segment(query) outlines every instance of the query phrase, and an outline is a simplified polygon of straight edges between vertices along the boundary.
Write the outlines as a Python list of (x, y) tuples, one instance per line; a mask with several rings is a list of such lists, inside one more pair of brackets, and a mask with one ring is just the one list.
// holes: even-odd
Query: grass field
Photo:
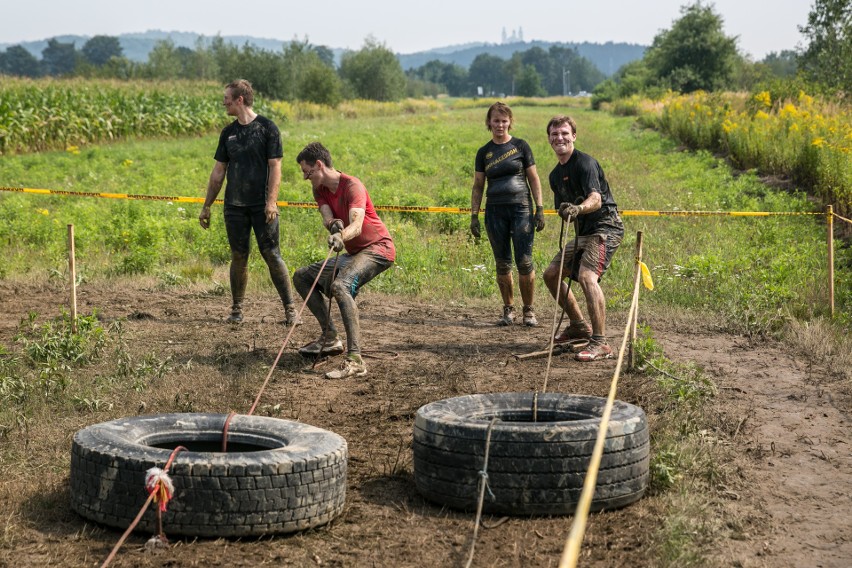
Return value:
[[(776, 331), (789, 318), (807, 319), (827, 313), (827, 273), (824, 223), (814, 216), (763, 218), (675, 217), (626, 217), (627, 238), (604, 282), (610, 305), (622, 307), (628, 298), (635, 231), (645, 232), (647, 261), (659, 284), (650, 301), (725, 313), (734, 328), (758, 333)], [(0, 213), (7, 221), (0, 229), (0, 246), (7, 261), (0, 268), (0, 278), (60, 277), (66, 268), (66, 224), (75, 224), (78, 270), (84, 279), (140, 274), (156, 275), (166, 287), (185, 282), (208, 282), (210, 287), (222, 286), (228, 254), (219, 208), (209, 233), (197, 226), (198, 205), (45, 196), (0, 194)], [(296, 121), (282, 126), (285, 154), (280, 199), (291, 201), (310, 201), (310, 186), (302, 180), (293, 157), (308, 141), (321, 140), (331, 151), (337, 168), (363, 179), (375, 204), (468, 206), (475, 150), (488, 140), (483, 107), (447, 109), (439, 112), (388, 117)], [(814, 212), (804, 194), (771, 190), (752, 174), (734, 175), (724, 163), (705, 152), (685, 153), (655, 132), (636, 128), (632, 119), (572, 108), (579, 124), (578, 147), (598, 158), (606, 171), (620, 209)], [(201, 137), (129, 141), (69, 151), (7, 156), (0, 163), (2, 185), (79, 191), (203, 197), (217, 138), (213, 134)], [(383, 213), (401, 254), (391, 274), (374, 284), (381, 291), (447, 299), (496, 297), (493, 261), (487, 243), (474, 243), (468, 234), (466, 214)], [(291, 270), (324, 256), (324, 237), (315, 211), (284, 208), (281, 217), (285, 259)], [(530, 141), (545, 188), (545, 205), (553, 207), (546, 179), (554, 161), (543, 130), (548, 118), (565, 107), (521, 106), (516, 109), (515, 135)], [(852, 299), (849, 250), (837, 246), (836, 306), (842, 321), (848, 321)], [(549, 215), (546, 230), (538, 234), (533, 258), (539, 271), (554, 253), (559, 239), (560, 219)], [(251, 286), (269, 286), (260, 257), (253, 255)]]
[[(68, 316), (32, 313), (0, 349), (0, 436), (5, 448), (0, 468), (21, 487), (38, 487), (36, 498), (23, 489), (2, 493), (13, 508), (0, 539), (0, 553), (16, 554), (66, 501), (67, 437), (83, 424), (138, 412), (182, 412), (239, 407), (253, 387), (248, 380), (268, 367), (264, 349), (246, 356), (241, 345), (257, 343), (259, 330), (243, 325), (240, 340), (215, 335), (200, 312), (220, 303), (223, 317), (228, 305), (228, 248), (218, 205), (210, 232), (201, 230), (196, 219), (200, 205), (22, 194), (0, 192), (0, 282), (6, 289), (61, 289), (67, 277), (66, 225), (75, 225), (78, 279), (110, 297), (113, 312), (122, 303), (122, 285), (138, 279), (164, 307), (161, 325), (175, 327), (155, 334), (150, 345), (136, 340), (144, 325), (125, 336), (121, 320), (108, 325), (85, 313), (79, 334), (68, 334)], [(627, 236), (602, 284), (615, 319), (626, 313), (633, 280), (635, 232), (644, 232), (644, 256), (657, 288), (643, 295), (643, 311), (660, 320), (711, 321), (721, 329), (756, 336), (781, 336), (791, 330), (826, 329), (821, 339), (836, 333), (842, 346), (852, 311), (852, 254), (838, 244), (836, 286), (838, 318), (827, 324), (825, 226), (818, 216), (782, 216), (763, 218), (689, 217), (625, 217)], [(363, 179), (376, 205), (469, 205), (475, 151), (490, 138), (483, 121), (488, 101), (444, 104), (438, 111), (344, 119), (339, 116), (282, 123), (285, 153), (281, 200), (310, 201), (310, 186), (301, 176), (293, 157), (309, 141), (320, 140), (331, 149), (337, 168)], [(772, 190), (751, 173), (734, 175), (727, 164), (707, 152), (687, 153), (654, 131), (637, 128), (633, 119), (538, 101), (535, 106), (515, 105), (515, 135), (531, 143), (545, 188), (545, 206), (553, 207), (546, 180), (554, 161), (543, 128), (553, 114), (570, 112), (579, 122), (578, 148), (600, 159), (621, 210), (700, 210), (810, 212), (817, 208), (800, 192)], [(719, 456), (728, 449), (706, 443), (707, 420), (729, 421), (714, 430), (736, 437), (740, 428), (731, 417), (705, 416), (702, 406), (715, 395), (715, 384), (694, 364), (671, 364), (645, 327), (639, 348), (642, 359), (662, 372), (637, 373), (623, 395), (640, 400), (654, 420), (651, 494), (647, 511), (654, 517), (650, 551), (643, 548), (639, 557), (661, 566), (698, 566), (704, 563), (704, 545), (718, 534), (721, 522), (703, 507), (704, 492), (731, 473)], [(218, 135), (213, 133), (202, 136), (130, 140), (60, 151), (4, 156), (0, 162), (0, 185), (73, 191), (203, 197)], [(380, 298), (403, 297), (423, 321), (433, 316), (417, 302), (459, 307), (468, 319), (496, 317), (501, 307), (488, 242), (475, 243), (468, 234), (467, 214), (382, 213), (397, 244), (398, 263), (368, 286)], [(275, 399), (263, 412), (336, 424), (337, 412), (375, 405), (386, 409), (371, 418), (356, 413), (340, 427), (372, 441), (379, 455), (399, 453), (409, 430), (407, 421), (390, 412), (451, 392), (467, 393), (466, 381), (493, 389), (492, 370), (479, 352), (437, 362), (406, 361), (408, 376), (427, 373), (400, 396), (394, 370), (376, 378), (377, 398), (364, 405), (359, 389), (335, 409), (327, 392), (319, 392), (303, 416), (296, 390), (299, 362), (290, 362)], [(286, 208), (281, 211), (282, 252), (290, 269), (325, 257), (325, 233), (314, 210)], [(355, 496), (375, 482), (380, 492), (404, 484), (405, 466), (379, 477), (372, 457), (354, 463)], [(549, 215), (545, 230), (536, 237), (534, 261), (540, 272), (556, 250), (560, 236), (559, 218)], [(275, 296), (263, 261), (252, 255), (249, 296)], [(535, 373), (517, 377), (507, 367), (498, 384), (503, 390), (535, 382)], [(187, 332), (197, 334), (174, 358), (158, 347)], [(280, 546), (320, 546), (326, 532), (275, 542)], [(100, 531), (83, 539), (68, 557), (112, 539)], [(565, 387), (585, 392), (605, 383), (597, 377)], [(536, 303), (545, 314), (549, 299), (539, 278)], [(443, 310), (441, 323), (455, 326), (453, 309)], [(79, 520), (67, 514), (59, 521), (73, 527)], [(605, 557), (609, 549), (598, 539), (596, 552)], [(355, 531), (348, 543), (364, 541), (364, 534)], [(30, 471), (43, 471), (43, 479), (31, 480)], [(339, 535), (360, 522), (343, 523)], [(566, 366), (571, 381), (581, 375)], [(210, 389), (205, 372), (217, 378)]]

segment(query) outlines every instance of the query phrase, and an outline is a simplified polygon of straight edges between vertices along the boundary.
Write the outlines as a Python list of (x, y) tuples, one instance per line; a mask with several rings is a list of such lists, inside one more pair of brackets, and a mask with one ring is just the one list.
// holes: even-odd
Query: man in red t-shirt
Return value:
[[(312, 142), (303, 149), (296, 158), (305, 179), (311, 181), (314, 196), (325, 227), (329, 231), (328, 244), (336, 253), (346, 248), (346, 253), (338, 257), (336, 277), (332, 278), (335, 262), (327, 263), (319, 279), (317, 287), (306, 303), (322, 327), (324, 333), (317, 339), (299, 350), (305, 356), (337, 355), (343, 352), (343, 346), (333, 322), (326, 310), (326, 299), (330, 294), (338, 303), (347, 337), (347, 356), (341, 368), (327, 373), (325, 378), (336, 379), (366, 375), (367, 371), (361, 355), (359, 318), (355, 298), (360, 288), (394, 263), (396, 253), (394, 245), (387, 229), (378, 216), (364, 185), (360, 180), (334, 169), (329, 151), (320, 142)], [(302, 298), (306, 297), (323, 264), (318, 262), (297, 270), (293, 278), (294, 285)]]

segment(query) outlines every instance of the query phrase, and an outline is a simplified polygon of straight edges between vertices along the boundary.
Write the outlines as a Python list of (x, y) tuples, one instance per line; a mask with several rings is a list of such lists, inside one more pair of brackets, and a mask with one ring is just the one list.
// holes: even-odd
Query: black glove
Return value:
[(537, 206), (535, 211), (534, 220), (535, 228), (536, 232), (540, 232), (545, 227), (545, 223), (543, 206)]
[(329, 235), (327, 240), (328, 246), (335, 252), (339, 252), (344, 249), (344, 242), (339, 232)]
[(570, 203), (564, 202), (560, 205), (559, 214), (562, 219), (569, 223), (576, 219), (579, 214), (580, 210), (579, 206)]
[(340, 232), (344, 229), (343, 221), (339, 219), (332, 219), (330, 223), (328, 224), (327, 229), (331, 234), (335, 234)]
[(470, 230), (471, 234), (477, 239), (481, 238), (480, 222), (477, 214), (471, 214)]

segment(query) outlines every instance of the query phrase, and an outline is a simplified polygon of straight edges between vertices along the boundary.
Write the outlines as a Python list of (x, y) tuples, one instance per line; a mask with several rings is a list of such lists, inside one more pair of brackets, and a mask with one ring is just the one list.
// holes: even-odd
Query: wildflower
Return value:
[(772, 107), (772, 102), (771, 97), (768, 91), (763, 91), (753, 96), (753, 99), (757, 102), (768, 108)]
[(79, 148), (78, 146), (74, 145), (69, 145), (66, 149), (67, 152), (73, 155), (77, 155), (80, 153)]
[(133, 164), (133, 160), (127, 159), (126, 159), (122, 162), (122, 166), (127, 167), (128, 167)]
[(826, 144), (825, 139), (821, 137), (817, 137), (811, 142), (812, 146), (818, 147), (822, 147)]
[(36, 213), (47, 216), (49, 216), (49, 211), (46, 209), (41, 208), (37, 208), (36, 211)]
[(768, 114), (765, 112), (761, 110), (760, 110), (755, 114), (755, 118), (758, 119), (762, 120), (766, 120), (770, 118)]
[(796, 107), (792, 103), (788, 103), (779, 111), (779, 115), (783, 118), (791, 117), (792, 118), (797, 116), (798, 112)]

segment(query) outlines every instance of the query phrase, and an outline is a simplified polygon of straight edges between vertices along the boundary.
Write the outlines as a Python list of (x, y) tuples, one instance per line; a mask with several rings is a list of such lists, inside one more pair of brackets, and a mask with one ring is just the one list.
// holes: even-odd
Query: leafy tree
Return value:
[(722, 17), (715, 13), (712, 6), (705, 6), (698, 2), (681, 8), (681, 18), (675, 22), (670, 30), (665, 30), (656, 36), (645, 57), (648, 67), (660, 85), (682, 92), (690, 92), (701, 89), (710, 91), (727, 86), (731, 76), (734, 64), (738, 57), (736, 39), (725, 36), (722, 30)]
[(770, 52), (760, 63), (767, 68), (772, 75), (783, 78), (788, 77), (794, 77), (798, 69), (798, 56), (796, 52), (792, 50), (783, 50), (780, 52)]
[(469, 82), (473, 88), (473, 92), (477, 92), (478, 87), (482, 88), (484, 96), (493, 96), (500, 93), (505, 93), (508, 82), (506, 79), (503, 68), (506, 61), (501, 58), (487, 53), (481, 53), (474, 59), (469, 68), (468, 75)]
[(360, 51), (344, 53), (341, 60), (340, 74), (352, 87), (356, 96), (362, 98), (380, 101), (395, 101), (401, 99), (405, 93), (406, 78), (398, 59), (392, 51), (372, 38), (367, 38), (364, 46)]
[(321, 61), (329, 67), (334, 68), (335, 64), (334, 57), (334, 52), (327, 46), (320, 45), (318, 46), (312, 46), (311, 49), (317, 54)]
[(83, 46), (81, 50), (83, 57), (91, 64), (97, 66), (103, 66), (113, 57), (123, 57), (123, 51), (121, 46), (117, 37), (101, 35), (96, 35), (88, 40)]
[(181, 58), (175, 47), (174, 42), (170, 39), (157, 41), (148, 56), (147, 69), (147, 75), (152, 78), (161, 79), (175, 79), (181, 76), (182, 65)]
[(432, 60), (418, 68), (410, 71), (408, 74), (410, 80), (417, 79), (427, 83), (444, 88), (437, 92), (445, 92), (451, 96), (461, 96), (467, 93), (467, 85), (468, 73), (464, 68), (456, 64), (442, 62), (438, 60)]
[(62, 43), (54, 38), (48, 39), (48, 45), (42, 50), (42, 68), (47, 75), (57, 76), (62, 75), (70, 75), (74, 73), (77, 63), (77, 54), (74, 43)]
[(40, 63), (36, 57), (20, 45), (9, 46), (4, 53), (0, 53), (0, 73), (10, 75), (29, 77), (37, 77), (41, 74)]
[(852, 2), (848, 0), (815, 0), (808, 18), (807, 25), (799, 27), (799, 31), (809, 39), (809, 44), (801, 56), (800, 66), (807, 77), (830, 88), (843, 90), (847, 93), (852, 93)]
[(210, 49), (218, 74), (218, 81), (223, 84), (227, 84), (236, 79), (242, 78), (241, 67), (241, 57), (239, 49), (233, 44), (225, 42), (221, 35), (217, 35), (212, 40)]
[(541, 77), (536, 69), (533, 65), (529, 64), (523, 67), (516, 83), (516, 94), (520, 96), (531, 97), (544, 96), (547, 94), (541, 82)]
[(297, 89), (297, 98), (306, 101), (336, 107), (342, 99), (342, 88), (341, 81), (335, 70), (321, 61), (308, 65), (304, 70)]

